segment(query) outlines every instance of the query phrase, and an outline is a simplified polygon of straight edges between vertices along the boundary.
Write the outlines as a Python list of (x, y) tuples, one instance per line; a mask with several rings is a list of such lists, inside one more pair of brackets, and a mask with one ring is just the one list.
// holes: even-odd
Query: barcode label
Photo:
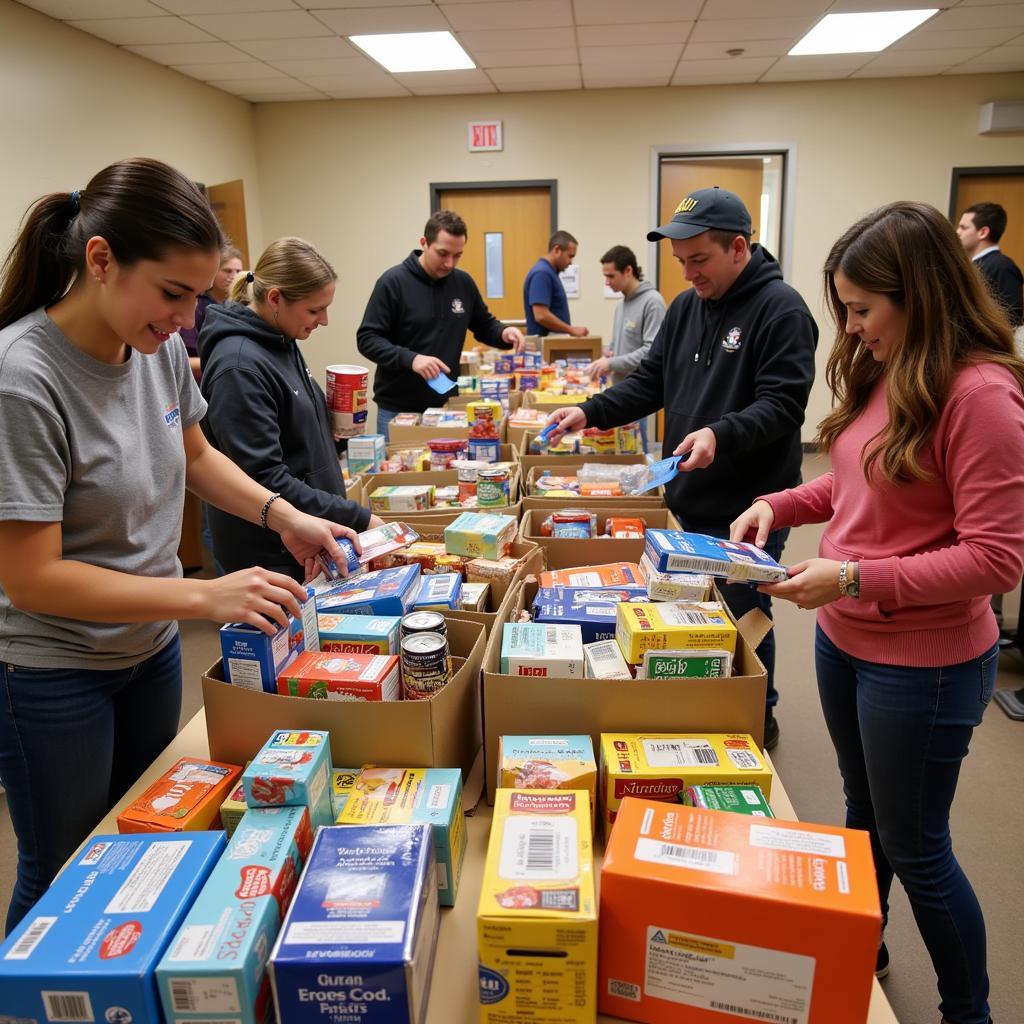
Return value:
[(703, 611), (688, 609), (678, 605), (667, 604), (659, 608), (658, 612), (663, 621), (668, 625), (681, 626), (695, 626), (699, 627), (717, 624), (717, 619), (711, 617)]
[(641, 1000), (641, 990), (639, 985), (615, 979), (608, 978), (608, 989), (609, 995), (618, 997), (638, 1002)]
[(719, 874), (735, 874), (737, 858), (734, 852), (708, 849), (663, 842), (647, 838), (639, 838), (637, 842), (634, 856), (638, 860), (666, 865), (684, 867)]
[(174, 1012), (194, 1012), (196, 1008), (192, 984), (188, 981), (170, 979), (169, 988)]
[(726, 1012), (741, 1015), (758, 1020), (775, 1022), (775, 1024), (800, 1024), (799, 1018), (775, 1013), (768, 1011), (763, 1011), (712, 1000), (710, 1004), (712, 1008)]
[(34, 919), (32, 923), (4, 957), (5, 960), (23, 960), (30, 957), (57, 919), (56, 917), (41, 916)]
[(579, 869), (577, 824), (575, 818), (549, 818), (518, 816), (506, 820), (503, 834), (499, 871), (502, 877), (508, 879), (528, 879), (542, 881), (575, 879)]
[(676, 740), (672, 741), (650, 740), (642, 740), (646, 762), (652, 767), (717, 767), (719, 763), (718, 756), (713, 746), (707, 740)]
[(549, 832), (536, 832), (529, 834), (527, 838), (526, 867), (530, 873), (539, 872), (550, 872), (554, 866), (554, 835)]
[(88, 992), (62, 992), (42, 991), (42, 995), (47, 1021), (55, 1022), (95, 1022)]

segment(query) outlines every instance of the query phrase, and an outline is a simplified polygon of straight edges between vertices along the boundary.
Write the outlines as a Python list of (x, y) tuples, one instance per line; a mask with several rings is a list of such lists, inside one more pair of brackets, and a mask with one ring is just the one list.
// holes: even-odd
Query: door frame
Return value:
[(550, 230), (552, 235), (558, 230), (557, 221), (557, 179), (532, 179), (521, 180), (430, 183), (430, 203), (428, 216), (432, 215), (439, 207), (441, 192), (452, 190), (471, 191), (486, 191), (500, 189), (548, 188), (550, 197), (551, 226)]
[[(660, 223), (660, 172), (662, 157), (704, 158), (780, 155), (783, 162), (783, 185), (780, 218), (780, 240), (781, 252), (774, 254), (781, 265), (784, 277), (788, 279), (792, 272), (794, 227), (792, 212), (796, 207), (796, 189), (797, 145), (795, 141), (776, 141), (761, 143), (724, 143), (711, 146), (700, 146), (680, 144), (660, 144), (651, 146), (649, 189), (649, 222), (653, 227)], [(648, 243), (648, 265), (655, 267), (655, 280), (659, 279), (660, 266), (658, 241)]]
[(958, 217), (956, 206), (957, 194), (961, 177), (978, 177), (989, 176), (1018, 175), (1024, 176), (1024, 165), (1009, 165), (1005, 166), (959, 167), (952, 168), (948, 216), (955, 227)]

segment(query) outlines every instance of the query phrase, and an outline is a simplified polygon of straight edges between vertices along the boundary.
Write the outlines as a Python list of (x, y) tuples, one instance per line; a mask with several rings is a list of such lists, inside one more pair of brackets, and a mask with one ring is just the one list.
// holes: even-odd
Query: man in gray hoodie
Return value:
[[(623, 295), (623, 300), (615, 310), (611, 345), (608, 354), (589, 365), (588, 370), (592, 379), (610, 374), (613, 385), (620, 383), (641, 364), (661, 326), (666, 310), (665, 301), (652, 282), (645, 282), (634, 252), (626, 246), (617, 245), (608, 250), (601, 258), (602, 271), (606, 285), (614, 291)], [(648, 451), (647, 418), (640, 421), (643, 450)]]

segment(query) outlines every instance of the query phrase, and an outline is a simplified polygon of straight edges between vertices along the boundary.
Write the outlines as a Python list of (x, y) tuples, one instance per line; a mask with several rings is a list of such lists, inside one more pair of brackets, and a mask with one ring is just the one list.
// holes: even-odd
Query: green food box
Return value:
[(753, 785), (703, 785), (687, 787), (678, 794), (680, 802), (690, 806), (744, 814), (753, 816), (771, 818), (775, 817), (759, 786)]
[(725, 677), (731, 675), (732, 656), (727, 650), (649, 650), (644, 652), (641, 678), (654, 679), (703, 678)]

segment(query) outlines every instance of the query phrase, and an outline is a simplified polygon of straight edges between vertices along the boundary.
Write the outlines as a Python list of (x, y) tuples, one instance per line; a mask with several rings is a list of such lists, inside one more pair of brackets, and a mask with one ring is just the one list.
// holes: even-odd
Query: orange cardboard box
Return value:
[(881, 927), (881, 914), (868, 833), (838, 827), (749, 817), (725, 812), (629, 798), (623, 802), (606, 850), (600, 881), (599, 1012), (651, 1024), (749, 1024), (754, 1020), (779, 1024), (865, 1024)]
[(242, 767), (194, 758), (182, 758), (129, 805), (117, 818), (119, 833), (202, 831), (220, 827), (219, 809), (241, 778)]

